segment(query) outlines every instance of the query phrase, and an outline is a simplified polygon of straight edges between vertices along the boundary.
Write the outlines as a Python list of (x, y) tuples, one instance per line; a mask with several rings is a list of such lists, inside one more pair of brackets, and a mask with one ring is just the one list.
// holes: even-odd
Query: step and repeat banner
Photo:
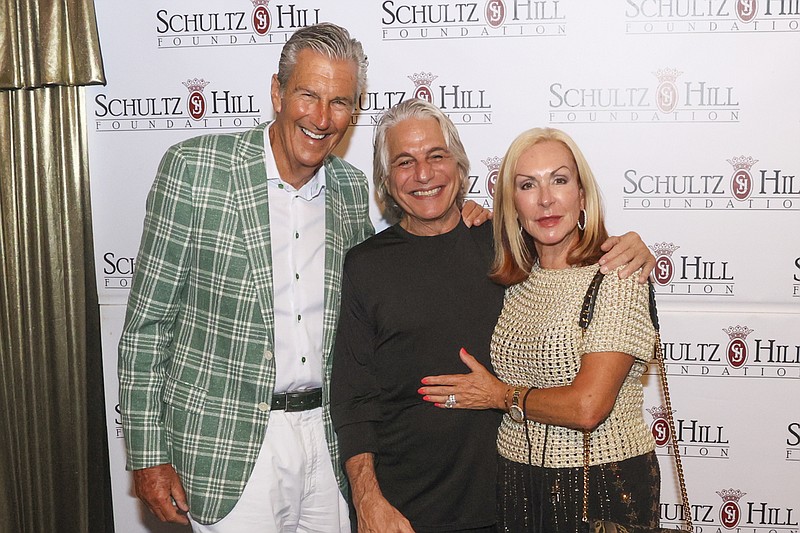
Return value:
[[(652, 424), (664, 475), (661, 517), (665, 525), (677, 525), (681, 514), (671, 456), (676, 448), (682, 452), (696, 531), (800, 532), (800, 195), (800, 2), (796, 0), (476, 0), (338, 0), (184, 0), (125, 3), (95, 0), (108, 86), (87, 89), (87, 100), (97, 276), (102, 314), (109, 439), (117, 532), (183, 530), (158, 524), (136, 501), (124, 463), (123, 436), (118, 415), (116, 350), (142, 227), (145, 199), (161, 157), (169, 146), (190, 136), (246, 129), (273, 118), (268, 89), (283, 44), (298, 27), (328, 21), (347, 27), (363, 44), (369, 57), (369, 83), (337, 154), (370, 173), (372, 128), (382, 111), (412, 96), (427, 98), (446, 112), (459, 128), (471, 161), (468, 197), (491, 209), (494, 183), (505, 148), (520, 131), (537, 126), (555, 126), (575, 137), (600, 180), (611, 233), (637, 230), (657, 258), (656, 283), (676, 427), (675, 435), (666, 429), (655, 367), (646, 375), (646, 417)], [(370, 213), (378, 231), (387, 226), (374, 202)]]

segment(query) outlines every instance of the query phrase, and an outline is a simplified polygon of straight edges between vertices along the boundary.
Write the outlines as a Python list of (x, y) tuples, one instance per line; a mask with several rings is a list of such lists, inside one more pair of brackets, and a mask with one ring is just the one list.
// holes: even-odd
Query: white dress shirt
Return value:
[(265, 155), (268, 180), (268, 193), (274, 301), (274, 353), (276, 365), (275, 393), (322, 387), (322, 346), (324, 302), (325, 222), (325, 171), (323, 166), (299, 191), (280, 178), (269, 140), (269, 135), (265, 135)]

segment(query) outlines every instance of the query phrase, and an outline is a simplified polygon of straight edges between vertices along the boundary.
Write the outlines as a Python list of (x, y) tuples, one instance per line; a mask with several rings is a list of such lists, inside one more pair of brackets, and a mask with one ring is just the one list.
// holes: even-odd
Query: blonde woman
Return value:
[(642, 374), (652, 355), (654, 332), (648, 312), (648, 289), (633, 278), (622, 279), (614, 273), (604, 277), (590, 327), (583, 335), (577, 320), (588, 286), (599, 269), (600, 247), (607, 237), (598, 187), (588, 164), (574, 141), (562, 131), (547, 128), (527, 130), (512, 143), (504, 158), (496, 188), (494, 224), (495, 254), (491, 278), (507, 287), (503, 309), (492, 337), (490, 352), (496, 378), (466, 352), (461, 357), (473, 372), (468, 374), (425, 377), (424, 399), (443, 407), (447, 398), (456, 397), (456, 408), (505, 410), (498, 435), (498, 527), (500, 531), (579, 531), (583, 500), (583, 432), (591, 431), (589, 516), (630, 524), (657, 526), (660, 477), (652, 436), (642, 414)]

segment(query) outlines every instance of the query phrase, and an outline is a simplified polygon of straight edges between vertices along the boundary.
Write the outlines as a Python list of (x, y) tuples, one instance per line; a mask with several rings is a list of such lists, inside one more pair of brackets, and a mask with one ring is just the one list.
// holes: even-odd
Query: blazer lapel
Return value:
[(324, 320), (323, 337), (323, 366), (326, 376), (326, 382), (329, 377), (330, 367), (330, 355), (332, 351), (340, 301), (340, 281), (344, 256), (343, 222), (345, 215), (342, 203), (347, 200), (342, 195), (336, 170), (331, 166), (329, 157), (325, 164), (326, 177), (325, 256)]
[[(271, 245), (269, 223), (267, 176), (264, 156), (266, 123), (244, 133), (234, 150), (235, 155), (230, 177), (235, 183), (235, 196), (242, 226), (242, 233), (250, 262), (257, 293), (268, 334), (272, 337), (274, 324), (272, 271), (271, 262)], [(270, 337), (269, 342), (274, 342)]]

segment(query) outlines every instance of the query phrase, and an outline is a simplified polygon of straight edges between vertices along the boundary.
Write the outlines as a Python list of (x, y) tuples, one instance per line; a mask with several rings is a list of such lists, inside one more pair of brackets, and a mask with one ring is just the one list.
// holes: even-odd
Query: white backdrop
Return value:
[[(116, 348), (141, 230), (145, 199), (161, 156), (169, 146), (189, 136), (247, 128), (273, 117), (267, 91), (282, 45), (296, 27), (328, 20), (344, 26), (362, 42), (370, 58), (369, 84), (349, 133), (336, 152), (367, 172), (371, 169), (371, 127), (380, 111), (416, 94), (427, 95), (457, 123), (472, 163), (469, 198), (491, 208), (492, 178), (507, 145), (520, 132), (534, 126), (554, 126), (569, 132), (581, 146), (601, 183), (611, 233), (637, 230), (659, 258), (657, 291), (678, 433), (658, 449), (665, 474), (662, 522), (674, 525), (679, 513), (669, 454), (676, 444), (682, 452), (697, 531), (798, 532), (800, 519), (800, 152), (800, 69), (800, 2), (796, 0), (483, 0), (287, 1), (272, 0), (95, 2), (108, 85), (87, 90), (97, 275), (103, 322), (106, 393), (116, 528), (122, 532), (177, 530), (156, 525), (132, 497), (117, 412)], [(646, 408), (660, 408), (656, 376), (647, 377)], [(371, 214), (378, 230), (386, 226), (374, 204)]]

